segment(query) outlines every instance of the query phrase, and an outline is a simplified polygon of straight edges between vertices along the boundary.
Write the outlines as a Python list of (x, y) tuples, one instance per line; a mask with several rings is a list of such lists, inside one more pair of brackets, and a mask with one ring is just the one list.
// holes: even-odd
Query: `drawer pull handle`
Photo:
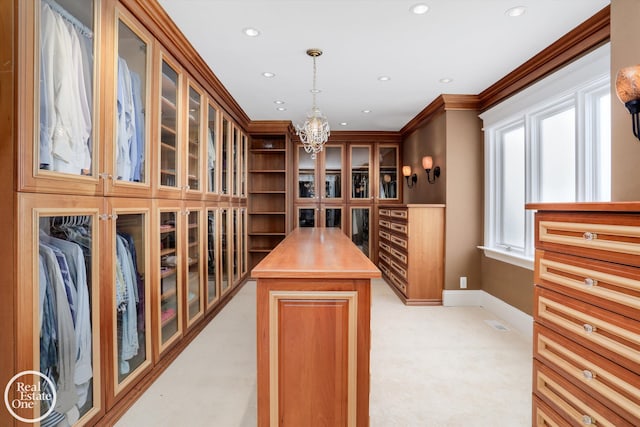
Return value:
[(590, 287), (597, 286), (598, 281), (592, 278), (585, 278), (584, 281), (585, 286)]
[(583, 327), (586, 333), (589, 334), (594, 333), (592, 332), (596, 331), (596, 327), (593, 326), (589, 324), (584, 324)]
[(594, 373), (588, 370), (583, 370), (583, 375), (586, 380), (593, 380), (596, 376)]
[(589, 232), (585, 232), (583, 235), (583, 237), (584, 239), (589, 241), (598, 239), (597, 238), (597, 234), (595, 233)]
[(585, 415), (582, 416), (582, 421), (584, 425), (595, 425), (595, 423), (591, 416)]

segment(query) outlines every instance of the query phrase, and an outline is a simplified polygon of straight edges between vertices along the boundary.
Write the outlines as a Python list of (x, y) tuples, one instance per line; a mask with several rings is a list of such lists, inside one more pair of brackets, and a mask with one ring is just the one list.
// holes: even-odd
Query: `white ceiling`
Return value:
[[(421, 0), (158, 0), (251, 120), (289, 120), (300, 124), (311, 107), (312, 59), (305, 54), (307, 48), (320, 48), (325, 53), (317, 59), (318, 106), (327, 117), (333, 130), (375, 130), (398, 131), (440, 94), (478, 94), (607, 5), (609, 0), (424, 0), (430, 9), (425, 15), (415, 15), (408, 9)], [(526, 6), (526, 12), (520, 17), (508, 17), (504, 11), (515, 6)], [(247, 37), (242, 30), (251, 26), (262, 32), (259, 37)], [(285, 102), (286, 111), (277, 111), (276, 99)], [(275, 72), (274, 78), (264, 78), (262, 72)], [(441, 78), (452, 78), (452, 83), (440, 83)], [(391, 77), (389, 81), (378, 81), (382, 75)], [(361, 110), (372, 110), (367, 115)]]

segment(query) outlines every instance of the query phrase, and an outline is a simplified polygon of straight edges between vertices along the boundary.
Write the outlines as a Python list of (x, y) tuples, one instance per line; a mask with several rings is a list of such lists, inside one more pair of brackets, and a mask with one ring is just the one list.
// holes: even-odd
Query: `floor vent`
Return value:
[(503, 331), (504, 332), (509, 331), (509, 328), (507, 327), (499, 321), (497, 320), (485, 320), (486, 323), (493, 328), (499, 331)]

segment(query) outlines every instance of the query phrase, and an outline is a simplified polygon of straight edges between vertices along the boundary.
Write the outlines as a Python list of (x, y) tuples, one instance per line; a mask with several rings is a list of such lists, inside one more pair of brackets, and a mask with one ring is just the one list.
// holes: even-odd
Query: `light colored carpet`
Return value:
[[(372, 427), (428, 427), (461, 426), (521, 427), (531, 426), (531, 346), (529, 342), (515, 331), (501, 331), (490, 326), (485, 320), (499, 320), (486, 310), (474, 307), (408, 307), (403, 305), (383, 281), (377, 279), (372, 286), (372, 322), (370, 421)], [(250, 281), (117, 423), (118, 427), (151, 426), (254, 427), (256, 423), (256, 367), (255, 282)]]

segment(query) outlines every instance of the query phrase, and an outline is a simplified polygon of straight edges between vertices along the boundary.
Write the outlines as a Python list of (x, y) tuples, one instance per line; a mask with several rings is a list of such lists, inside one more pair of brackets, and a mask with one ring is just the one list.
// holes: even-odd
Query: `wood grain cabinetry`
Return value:
[(534, 330), (533, 425), (598, 425), (637, 426), (640, 422), (640, 203), (585, 203), (581, 204), (530, 204), (528, 209), (537, 209), (535, 222), (536, 236)]
[(318, 425), (341, 426), (369, 426), (370, 278), (380, 277), (380, 272), (350, 241), (340, 229), (320, 227), (316, 228), (297, 228), (251, 272), (257, 280), (258, 426), (301, 426)]
[(385, 279), (406, 305), (432, 305), (441, 304), (442, 300), (444, 265), (444, 205), (390, 205), (378, 207), (378, 265)]
[(261, 260), (279, 243), (284, 239), (289, 229), (288, 206), (288, 163), (289, 137), (285, 132), (280, 134), (252, 134), (249, 142), (248, 163), (248, 191), (249, 195), (248, 218), (248, 239), (249, 269), (253, 268)]
[[(1, 105), (11, 132), (0, 162), (6, 185), (1, 194), (12, 204), (3, 210), (7, 244), (0, 248), (1, 259), (8, 259), (12, 268), (0, 295), (10, 308), (3, 310), (0, 348), (15, 349), (0, 357), (0, 382), (6, 385), (12, 376), (23, 371), (41, 371), (60, 391), (59, 405), (49, 414), (46, 403), (20, 411), (20, 416), (29, 420), (44, 415), (43, 424), (112, 425), (232, 297), (247, 275), (247, 136), (248, 119), (168, 19), (158, 3), (135, 0), (70, 0), (58, 1), (1, 2), (0, 16), (11, 16), (15, 26), (7, 29), (0, 53), (15, 60), (5, 62), (3, 92), (22, 94)], [(7, 411), (1, 409), (1, 426), (23, 425)]]

